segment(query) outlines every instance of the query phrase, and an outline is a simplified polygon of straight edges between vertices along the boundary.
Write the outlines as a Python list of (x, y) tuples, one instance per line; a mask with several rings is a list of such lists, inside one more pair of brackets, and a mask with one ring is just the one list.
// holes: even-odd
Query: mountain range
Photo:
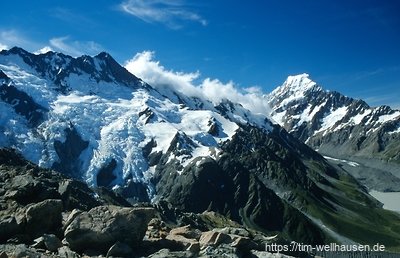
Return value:
[[(292, 76), (282, 85), (264, 98), (272, 106), (272, 112), (256, 113), (228, 99), (216, 102), (203, 98), (186, 95), (170, 87), (155, 88), (126, 70), (107, 53), (75, 58), (59, 53), (32, 54), (18, 47), (0, 51), (0, 146), (14, 149), (30, 161), (42, 167), (52, 169), (72, 178), (83, 181), (91, 187), (105, 187), (124, 197), (131, 203), (145, 202), (160, 203), (164, 202), (181, 211), (200, 213), (206, 211), (216, 212), (245, 226), (265, 232), (278, 234), (281, 239), (309, 244), (318, 244), (334, 242), (350, 244), (357, 243), (369, 244), (384, 243), (389, 250), (400, 250), (400, 214), (382, 209), (382, 204), (368, 194), (368, 189), (398, 190), (396, 174), (399, 168), (400, 111), (392, 110), (388, 107), (371, 108), (365, 102), (345, 97), (338, 93), (325, 91), (305, 75)], [(384, 183), (376, 182), (380, 171), (385, 171)], [(346, 166), (333, 162), (344, 158), (348, 161)], [(361, 168), (368, 168), (370, 172), (365, 177)]]
[(399, 145), (400, 135), (400, 110), (393, 110), (388, 106), (371, 107), (364, 101), (347, 97), (337, 92), (327, 91), (311, 80), (307, 74), (295, 76), (290, 76), (283, 84), (268, 95), (268, 101), (272, 108), (271, 117), (295, 137), (299, 139), (332, 161), (344, 160), (343, 165), (368, 188), (383, 191), (400, 191), (400, 165), (400, 149)]

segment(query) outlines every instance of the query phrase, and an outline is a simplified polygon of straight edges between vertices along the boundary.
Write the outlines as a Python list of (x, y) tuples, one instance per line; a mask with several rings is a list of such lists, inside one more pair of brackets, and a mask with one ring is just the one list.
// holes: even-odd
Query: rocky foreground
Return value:
[[(265, 251), (266, 244), (276, 242), (282, 243), (279, 237), (272, 238), (261, 232), (248, 229), (214, 212), (194, 213), (185, 213), (173, 208), (166, 201), (155, 205), (143, 204), (133, 206), (123, 198), (104, 188), (91, 189), (84, 183), (70, 179), (54, 171), (41, 169), (25, 160), (12, 150), (0, 149), (0, 257), (167, 257), (287, 257), (280, 254), (273, 254)], [(290, 255), (308, 256), (306, 254), (294, 253)]]

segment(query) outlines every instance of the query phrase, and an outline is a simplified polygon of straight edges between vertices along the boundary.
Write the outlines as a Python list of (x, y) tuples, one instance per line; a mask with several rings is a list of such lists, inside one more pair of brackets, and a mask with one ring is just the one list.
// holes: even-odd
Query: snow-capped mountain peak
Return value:
[(319, 91), (323, 89), (315, 83), (317, 82), (311, 81), (309, 74), (304, 73), (299, 75), (289, 76), (286, 80), (282, 86), (277, 87), (269, 96), (269, 101), (274, 103), (279, 101), (281, 106), (284, 106), (293, 101), (298, 100), (304, 98), (306, 92), (313, 91)]
[(284, 87), (291, 89), (293, 91), (305, 91), (317, 84), (315, 82), (311, 80), (309, 74), (305, 73), (297, 75), (289, 76), (288, 77), (284, 83)]
[[(390, 151), (385, 148), (390, 144), (386, 144), (394, 137), (400, 137), (399, 133), (400, 121), (400, 111), (392, 110), (389, 106), (384, 106), (373, 108), (363, 101), (347, 97), (337, 92), (324, 90), (309, 78), (307, 74), (293, 76), (289, 76), (283, 85), (279, 87), (269, 94), (268, 98), (272, 111), (271, 115), (274, 120), (295, 136), (317, 149), (328, 152), (340, 147), (339, 155), (356, 155), (367, 156), (373, 153), (381, 152), (385, 157), (389, 153), (397, 153), (397, 150)], [(390, 155), (384, 159), (391, 158), (400, 159), (397, 154)], [(365, 151), (364, 148), (370, 148), (374, 150)]]

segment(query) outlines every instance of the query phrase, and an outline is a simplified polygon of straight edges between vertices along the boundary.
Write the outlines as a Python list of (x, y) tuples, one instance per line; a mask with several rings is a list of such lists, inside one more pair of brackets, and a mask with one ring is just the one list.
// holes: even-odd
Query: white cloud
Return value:
[(34, 54), (44, 54), (51, 51), (55, 51), (49, 46), (46, 46), (34, 52)]
[(269, 107), (260, 89), (256, 87), (252, 87), (242, 90), (238, 89), (233, 82), (224, 83), (217, 79), (206, 78), (196, 85), (195, 82), (200, 76), (200, 72), (185, 73), (168, 70), (157, 61), (154, 60), (154, 52), (149, 51), (145, 51), (137, 54), (132, 59), (127, 61), (125, 64), (126, 69), (137, 76), (141, 78), (152, 86), (160, 89), (169, 88), (182, 93), (190, 97), (197, 97), (211, 101), (216, 105), (220, 103), (223, 100), (227, 99), (233, 102), (242, 104), (246, 108), (255, 113), (267, 114)]
[(150, 23), (155, 22), (162, 23), (169, 27), (173, 29), (179, 29), (182, 27), (182, 23), (186, 21), (190, 21), (199, 23), (204, 26), (206, 26), (208, 22), (198, 14), (194, 12), (188, 10), (187, 6), (184, 5), (182, 1), (176, 0), (128, 0), (120, 4), (120, 8), (125, 12), (134, 16), (146, 22)]
[(54, 38), (50, 39), (48, 45), (43, 46), (44, 44), (27, 37), (23, 34), (16, 30), (12, 29), (13, 30), (0, 30), (0, 49), (8, 49), (15, 46), (21, 47), (28, 51), (34, 52), (35, 54), (44, 53), (51, 51), (58, 51), (76, 57), (84, 54), (93, 55), (97, 54), (105, 49), (101, 45), (95, 42), (91, 41), (76, 41), (70, 40), (69, 36), (59, 37)]
[(36, 46), (36, 43), (28, 39), (22, 35), (16, 30), (12, 29), (10, 30), (4, 30), (0, 31), (0, 35), (1, 43), (0, 41), (1, 48), (8, 49), (15, 46), (31, 49), (29, 48)]
[(138, 76), (154, 87), (163, 88), (168, 87), (166, 88), (174, 87), (178, 91), (183, 92), (189, 95), (196, 96), (200, 93), (196, 87), (191, 83), (200, 76), (199, 72), (190, 73), (186, 73), (170, 71), (166, 70), (158, 61), (153, 61), (154, 52), (148, 51), (144, 51), (144, 52), (136, 54), (133, 59), (129, 60), (125, 64), (126, 69), (137, 76)]
[(69, 36), (63, 36), (65, 37), (52, 38), (49, 42), (52, 48), (56, 50), (75, 57), (80, 56), (85, 54), (89, 55), (93, 55), (97, 54), (103, 50), (103, 47), (99, 44), (95, 42), (91, 41), (69, 41)]
[(4, 44), (3, 44), (0, 42), (0, 52), (2, 50), (6, 50), (10, 48), (6, 45)]

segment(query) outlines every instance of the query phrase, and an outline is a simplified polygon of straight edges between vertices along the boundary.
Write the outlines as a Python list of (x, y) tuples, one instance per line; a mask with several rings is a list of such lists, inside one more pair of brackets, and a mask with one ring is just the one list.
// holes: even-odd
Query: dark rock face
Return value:
[(0, 80), (4, 80), (2, 81), (5, 82), (9, 81), (9, 77), (1, 70), (0, 71)]
[(16, 113), (26, 118), (30, 126), (34, 127), (38, 125), (42, 121), (44, 116), (48, 110), (35, 102), (32, 98), (24, 92), (20, 91), (14, 86), (10, 85), (2, 84), (4, 85), (0, 85), (0, 99), (6, 103), (12, 106)]
[(0, 222), (0, 233), (1, 231), (0, 239), (0, 243), (5, 241), (15, 236), (20, 233), (21, 233), (22, 230), (21, 229), (18, 222), (17, 222), (15, 217), (11, 216), (7, 216), (3, 215), (2, 218), (2, 220)]
[(183, 133), (177, 132), (170, 144), (170, 146), (168, 150), (167, 151), (168, 153), (172, 153), (176, 156), (190, 156), (191, 158), (191, 153), (196, 146), (196, 142), (195, 144), (188, 136)]
[(64, 208), (67, 210), (79, 209), (82, 210), (88, 210), (101, 204), (100, 200), (98, 200), (93, 196), (94, 194), (85, 183), (69, 179), (61, 179), (58, 186), (58, 191), (61, 196), (61, 199), (63, 203)]
[(103, 52), (94, 57), (94, 59), (100, 60), (101, 73), (99, 76), (101, 80), (108, 81), (118, 80), (119, 81), (125, 85), (135, 87), (139, 86), (138, 85), (140, 80), (132, 74), (129, 72), (111, 57), (112, 56), (105, 52)]
[(126, 200), (132, 204), (138, 203), (149, 202), (150, 202), (150, 199), (148, 194), (146, 185), (141, 182), (135, 182), (131, 180), (129, 180), (126, 184), (126, 185), (116, 190), (116, 192), (123, 196)]
[[(216, 211), (227, 215), (232, 219), (251, 227), (262, 228), (269, 231), (284, 231), (298, 241), (317, 243), (324, 243), (324, 234), (310, 221), (275, 194), (268, 186), (273, 185), (280, 185), (279, 190), (301, 188), (305, 191), (313, 192), (317, 195), (319, 190), (308, 176), (304, 166), (299, 157), (295, 156), (277, 144), (278, 139), (274, 139), (257, 129), (246, 128), (236, 134), (233, 139), (224, 146), (224, 154), (216, 161), (210, 158), (200, 158), (195, 160), (178, 176), (174, 176), (174, 172), (169, 172), (168, 167), (160, 171), (160, 181), (156, 183), (158, 195), (180, 209), (198, 213), (208, 210)], [(315, 155), (316, 159), (324, 160), (317, 154), (309, 151), (302, 155)], [(277, 165), (273, 168), (268, 168), (270, 162), (275, 160)], [(288, 164), (293, 163), (293, 169), (285, 170)], [(299, 142), (297, 147), (308, 149)], [(251, 150), (260, 150), (258, 154), (253, 152)], [(296, 229), (301, 227), (304, 231), (300, 232)], [(310, 236), (304, 239), (305, 235)]]
[(65, 129), (66, 138), (65, 142), (54, 141), (54, 146), (60, 161), (53, 164), (52, 168), (55, 170), (67, 175), (78, 179), (81, 177), (80, 172), (81, 165), (82, 161), (79, 159), (80, 153), (88, 147), (89, 142), (83, 140), (73, 125), (71, 123), (70, 127)]
[(111, 159), (111, 161), (100, 169), (97, 175), (97, 185), (101, 187), (105, 187), (109, 186), (112, 182), (114, 180), (117, 178), (113, 173), (113, 172), (117, 165), (117, 162), (114, 160), (116, 159)]

